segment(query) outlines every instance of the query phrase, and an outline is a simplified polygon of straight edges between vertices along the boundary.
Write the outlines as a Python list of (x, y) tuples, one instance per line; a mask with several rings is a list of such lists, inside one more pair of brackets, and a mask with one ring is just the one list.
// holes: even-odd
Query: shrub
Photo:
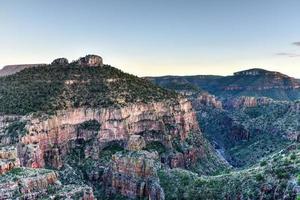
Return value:
[(278, 169), (276, 170), (275, 171), (275, 172), (278, 178), (281, 179), (288, 179), (289, 178), (289, 174), (286, 170), (285, 172), (285, 169)]
[(11, 123), (6, 129), (5, 132), (11, 136), (15, 138), (16, 137), (20, 135), (21, 136), (26, 134), (27, 132), (27, 130), (25, 128), (26, 122), (20, 121), (19, 121)]
[(161, 142), (157, 141), (153, 141), (149, 143), (148, 143), (144, 149), (144, 150), (151, 151), (155, 150), (156, 151), (160, 154), (164, 153), (166, 152), (166, 148), (165, 147)]
[(291, 160), (295, 160), (297, 157), (295, 153), (293, 153), (290, 157)]
[(255, 178), (257, 179), (255, 180), (259, 182), (264, 180), (264, 178), (262, 174), (257, 174)]
[(90, 121), (86, 121), (82, 123), (79, 125), (79, 129), (81, 129), (93, 131), (99, 131), (101, 126), (100, 123), (96, 120), (88, 120)]
[(266, 166), (267, 164), (267, 162), (266, 161), (262, 161), (260, 164), (260, 166)]

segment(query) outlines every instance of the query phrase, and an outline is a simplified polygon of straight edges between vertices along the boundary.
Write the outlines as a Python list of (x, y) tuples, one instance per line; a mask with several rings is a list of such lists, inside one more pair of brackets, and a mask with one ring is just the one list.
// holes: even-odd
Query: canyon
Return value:
[[(37, 174), (37, 181), (15, 188), (13, 182), (5, 188), (14, 191), (21, 191), (21, 194), (13, 192), (8, 196), (13, 198), (20, 197), (35, 199), (39, 196), (52, 195), (54, 190), (61, 191), (55, 196), (59, 197), (72, 196), (79, 196), (84, 199), (92, 199), (104, 196), (111, 198), (119, 194), (132, 198), (165, 199), (164, 190), (160, 185), (157, 173), (162, 169), (180, 168), (193, 170), (199, 173), (208, 174), (219, 168), (228, 168), (227, 163), (220, 159), (201, 133), (191, 102), (184, 97), (177, 95), (172, 99), (166, 98), (169, 92), (163, 91), (162, 97), (167, 99), (160, 101), (154, 99), (148, 102), (135, 102), (105, 107), (95, 107), (82, 105), (78, 107), (67, 102), (70, 106), (62, 110), (46, 111), (24, 114), (15, 114), (3, 107), (0, 126), (1, 134), (1, 173), (5, 176), (17, 176), (13, 179), (31, 180), (30, 175), (26, 176), (28, 170)], [(93, 68), (104, 70), (102, 58), (98, 56), (89, 55), (69, 64), (66, 58), (55, 59), (50, 66), (52, 70), (57, 66), (60, 71), (64, 67), (71, 71), (79, 67), (88, 72)], [(201, 170), (195, 168), (200, 162), (216, 166), (210, 169)], [(41, 169), (49, 169), (49, 176), (39, 175)], [(73, 189), (75, 179), (80, 180), (79, 190)], [(69, 82), (62, 80), (66, 87), (66, 91), (70, 92)], [(163, 89), (153, 87), (154, 92), (161, 92)], [(27, 69), (39, 72), (43, 66), (33, 69)], [(17, 173), (24, 173), (24, 178), (19, 178)], [(83, 174), (78, 177), (73, 177), (75, 173)], [(124, 77), (126, 82), (127, 75), (119, 74)], [(95, 166), (97, 170), (88, 170)], [(22, 76), (22, 71), (15, 75)], [(90, 79), (90, 83), (94, 84), (94, 80)], [(9, 158), (13, 162), (6, 162)], [(67, 194), (65, 190), (71, 190)], [(106, 80), (112, 77), (105, 77)], [(68, 66), (77, 66), (73, 68)]]
[(299, 94), (299, 81), (283, 74), (255, 68), (236, 73), (231, 77), (208, 76), (178, 77), (156, 77), (138, 78), (103, 63), (102, 57), (95, 55), (88, 55), (71, 62), (64, 58), (57, 58), (50, 64), (21, 68), (3, 76), (0, 80), (0, 199), (149, 199), (153, 200), (180, 199), (295, 199), (300, 192), (296, 178), (300, 171), (299, 132), (300, 108), (299, 101), (293, 101)]

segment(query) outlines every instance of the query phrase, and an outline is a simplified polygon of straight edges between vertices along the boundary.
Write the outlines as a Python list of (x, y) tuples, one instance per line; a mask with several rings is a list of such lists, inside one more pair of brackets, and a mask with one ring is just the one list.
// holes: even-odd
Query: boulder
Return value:
[(95, 55), (88, 55), (86, 56), (81, 58), (75, 62), (77, 64), (83, 66), (91, 66), (89, 67), (103, 66), (103, 61), (102, 57)]
[(68, 59), (64, 58), (58, 58), (54, 60), (51, 64), (52, 65), (65, 65), (69, 64), (69, 63)]
[(131, 136), (130, 137), (127, 145), (127, 149), (133, 151), (135, 151), (142, 150), (146, 145), (145, 141), (143, 137), (139, 135), (133, 135)]

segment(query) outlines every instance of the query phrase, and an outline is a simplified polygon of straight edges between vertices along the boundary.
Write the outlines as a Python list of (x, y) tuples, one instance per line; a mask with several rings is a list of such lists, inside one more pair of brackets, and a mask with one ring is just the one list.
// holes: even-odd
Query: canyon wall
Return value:
[[(60, 111), (54, 116), (43, 118), (32, 118), (27, 126), (28, 134), (22, 137), (19, 146), (19, 155), (22, 166), (35, 167), (43, 167), (47, 164), (57, 168), (62, 167), (61, 158), (68, 153), (68, 142), (80, 138), (85, 140), (86, 134), (78, 135), (77, 127), (82, 123), (91, 120), (96, 120), (101, 126), (95, 138), (98, 142), (101, 149), (111, 141), (128, 141), (130, 135), (138, 134), (143, 136), (146, 142), (159, 141), (168, 148), (172, 148), (172, 138), (177, 138), (182, 141), (186, 139), (191, 132), (199, 132), (199, 129), (195, 114), (192, 109), (190, 102), (185, 99), (181, 99), (180, 101), (172, 104), (168, 103), (135, 104), (127, 107), (114, 109), (113, 108), (103, 109), (87, 109), (83, 108), (63, 111)], [(47, 153), (53, 154), (49, 163), (44, 162)]]

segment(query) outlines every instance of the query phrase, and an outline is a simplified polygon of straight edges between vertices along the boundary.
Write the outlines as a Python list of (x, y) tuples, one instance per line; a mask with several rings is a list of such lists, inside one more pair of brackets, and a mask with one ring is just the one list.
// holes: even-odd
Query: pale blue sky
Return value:
[(66, 57), (71, 60), (90, 53), (101, 55), (105, 63), (113, 65), (125, 71), (141, 76), (175, 74), (179, 75), (196, 74), (230, 74), (235, 71), (253, 67), (262, 67), (267, 69), (280, 71), (300, 78), (300, 45), (292, 44), (300, 41), (300, 0), (174, 0), (52, 0), (0, 0), (0, 66), (11, 64), (49, 62), (57, 57)]

